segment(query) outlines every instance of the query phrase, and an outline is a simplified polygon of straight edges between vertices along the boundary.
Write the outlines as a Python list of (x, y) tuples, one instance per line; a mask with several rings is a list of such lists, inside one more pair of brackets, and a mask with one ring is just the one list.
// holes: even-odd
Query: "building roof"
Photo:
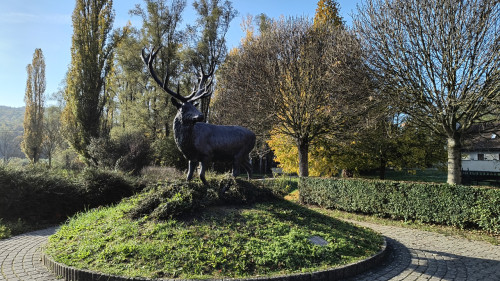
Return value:
[(468, 130), (467, 135), (464, 139), (463, 144), (463, 151), (469, 152), (473, 151), (484, 152), (500, 152), (500, 123), (490, 124), (484, 125), (476, 125), (472, 126), (470, 130)]

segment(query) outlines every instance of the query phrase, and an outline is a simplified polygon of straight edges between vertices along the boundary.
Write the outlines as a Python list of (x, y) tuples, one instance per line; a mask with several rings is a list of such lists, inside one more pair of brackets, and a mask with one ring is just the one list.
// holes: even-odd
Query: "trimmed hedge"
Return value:
[(436, 183), (403, 182), (359, 179), (340, 179), (302, 178), (299, 184), (300, 201), (305, 204), (318, 205), (322, 207), (342, 210), (349, 212), (357, 212), (396, 219), (417, 220), (426, 223), (432, 223), (455, 226), (461, 228), (479, 228), (495, 234), (500, 233), (500, 189), (484, 188)]
[(88, 169), (78, 174), (73, 174), (62, 171), (54, 171), (39, 167), (28, 167), (21, 169), (14, 169), (0, 165), (0, 218), (11, 221), (15, 221), (19, 219), (32, 222), (40, 222), (57, 223), (78, 212), (86, 209), (119, 202), (122, 198), (130, 196), (142, 188), (142, 187), (120, 173), (109, 171), (93, 169)]

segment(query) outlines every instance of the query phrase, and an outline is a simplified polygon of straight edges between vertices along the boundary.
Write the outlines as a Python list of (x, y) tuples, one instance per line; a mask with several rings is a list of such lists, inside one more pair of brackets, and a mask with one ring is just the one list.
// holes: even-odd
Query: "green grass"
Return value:
[[(181, 219), (153, 220), (147, 215), (134, 220), (128, 213), (153, 192), (149, 191), (128, 199), (115, 206), (96, 209), (77, 215), (62, 226), (58, 232), (50, 238), (46, 252), (58, 262), (71, 266), (111, 274), (134, 277), (140, 276), (151, 278), (206, 278), (264, 276), (313, 271), (338, 266), (368, 257), (379, 251), (382, 241), (381, 236), (368, 229), (360, 228), (282, 199), (249, 205), (210, 206), (195, 213), (196, 215)], [(314, 235), (320, 236), (330, 243), (326, 246), (318, 246), (309, 242), (309, 238)]]

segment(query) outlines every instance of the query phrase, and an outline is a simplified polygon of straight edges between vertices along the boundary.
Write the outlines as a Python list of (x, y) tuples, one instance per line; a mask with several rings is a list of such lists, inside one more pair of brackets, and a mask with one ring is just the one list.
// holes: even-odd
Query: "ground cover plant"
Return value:
[[(203, 185), (199, 182), (189, 183), (161, 183), (140, 194), (124, 200), (116, 206), (98, 208), (77, 215), (66, 223), (50, 239), (46, 252), (58, 262), (71, 266), (110, 274), (156, 278), (197, 278), (242, 277), (283, 274), (317, 270), (341, 265), (365, 258), (374, 254), (380, 249), (382, 238), (371, 230), (359, 228), (282, 199), (276, 193), (259, 182), (249, 182), (225, 178), (220, 180), (209, 180), (210, 188), (204, 192), (200, 190)], [(316, 235), (328, 241), (327, 247), (310, 243), (309, 238)], [(225, 193), (219, 192), (223, 189), (228, 189)]]

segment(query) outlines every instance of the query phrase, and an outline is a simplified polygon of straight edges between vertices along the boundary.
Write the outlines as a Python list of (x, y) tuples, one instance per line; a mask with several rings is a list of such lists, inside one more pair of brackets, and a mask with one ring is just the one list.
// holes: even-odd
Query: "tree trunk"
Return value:
[[(264, 166), (264, 172), (262, 173), (267, 174), (269, 169), (269, 167), (268, 169), (269, 165), (269, 159), (268, 155), (269, 155), (268, 153), (265, 157)], [(272, 166), (272, 163), (271, 164)]]
[(384, 180), (385, 178), (386, 172), (386, 168), (387, 162), (385, 157), (383, 156), (381, 156), (380, 160), (379, 175), (379, 179)]
[(39, 159), (39, 152), (37, 147), (34, 147), (33, 152), (33, 162), (34, 164), (38, 163)]
[(308, 177), (308, 155), (309, 145), (308, 141), (302, 140), (297, 140), (298, 144), (299, 164), (299, 177)]
[(259, 172), (262, 174), (264, 174), (263, 167), (263, 156), (261, 155), (259, 155)]
[(461, 146), (460, 137), (450, 137), (447, 139), (448, 161), (447, 165), (448, 167), (447, 184), (461, 184)]

